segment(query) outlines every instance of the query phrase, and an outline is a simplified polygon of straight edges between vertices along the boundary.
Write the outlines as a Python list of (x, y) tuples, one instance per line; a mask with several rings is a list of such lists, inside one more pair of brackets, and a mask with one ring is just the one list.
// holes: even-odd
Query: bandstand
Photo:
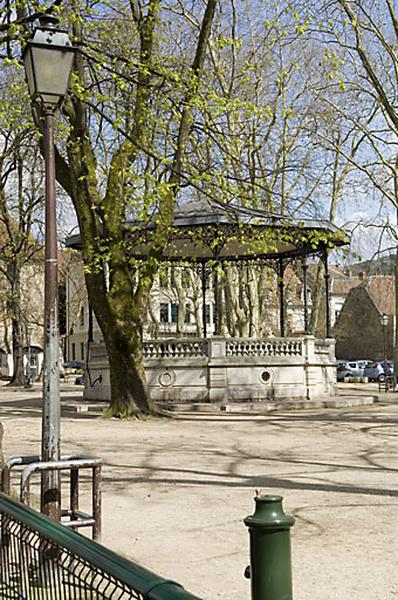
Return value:
[[(202, 314), (202, 335), (198, 337), (166, 337), (145, 340), (143, 348), (144, 364), (151, 396), (158, 402), (175, 403), (216, 403), (221, 405), (239, 402), (311, 401), (336, 394), (334, 341), (331, 337), (328, 259), (329, 251), (347, 243), (346, 235), (328, 221), (293, 220), (259, 210), (234, 208), (192, 202), (185, 205), (175, 212), (173, 228), (162, 260), (171, 264), (180, 263), (198, 265), (201, 273)], [(220, 311), (215, 311), (214, 332), (207, 331), (205, 309), (206, 279), (213, 270), (216, 287), (219, 268), (232, 263), (247, 263), (271, 267), (277, 276), (279, 305), (278, 314), (279, 330), (277, 336), (242, 338), (220, 336)], [(308, 295), (307, 270), (310, 257), (320, 257), (324, 266), (324, 301), (325, 327), (324, 336), (317, 338), (309, 334)], [(110, 400), (109, 370), (105, 345), (93, 343), (89, 332), (86, 381), (84, 395), (87, 400)], [(286, 336), (285, 317), (286, 308), (284, 275), (287, 266), (292, 263), (301, 270), (303, 319), (303, 330), (301, 335)], [(126, 234), (135, 260), (145, 260), (149, 251), (154, 224), (126, 224)], [(68, 239), (69, 247), (80, 249), (80, 238), (79, 234)]]

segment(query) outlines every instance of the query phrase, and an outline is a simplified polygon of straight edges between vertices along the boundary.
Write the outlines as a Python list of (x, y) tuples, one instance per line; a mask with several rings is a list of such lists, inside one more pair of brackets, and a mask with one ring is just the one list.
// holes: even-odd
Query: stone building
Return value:
[[(333, 328), (333, 334), (336, 340), (336, 358), (341, 359), (359, 359), (382, 360), (384, 356), (384, 345), (386, 345), (386, 351), (388, 359), (393, 359), (394, 347), (394, 334), (396, 325), (395, 308), (395, 284), (393, 276), (379, 275), (368, 275), (360, 274), (357, 285), (349, 291), (345, 302)], [(381, 318), (385, 314), (388, 318), (387, 326), (383, 326)]]

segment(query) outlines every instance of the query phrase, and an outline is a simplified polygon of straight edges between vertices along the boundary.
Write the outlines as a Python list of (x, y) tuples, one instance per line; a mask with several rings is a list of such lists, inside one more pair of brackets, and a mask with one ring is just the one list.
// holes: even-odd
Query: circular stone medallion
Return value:
[(270, 383), (272, 375), (271, 371), (269, 370), (263, 370), (259, 375), (259, 379), (261, 383), (266, 384)]
[(175, 377), (175, 372), (171, 370), (168, 370), (164, 371), (160, 374), (158, 379), (161, 386), (164, 387), (168, 387), (174, 384), (176, 376)]

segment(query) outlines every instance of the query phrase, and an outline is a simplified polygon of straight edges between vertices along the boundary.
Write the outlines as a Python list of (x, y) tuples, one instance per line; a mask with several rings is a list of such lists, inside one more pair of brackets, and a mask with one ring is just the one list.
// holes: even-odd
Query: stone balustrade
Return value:
[[(335, 394), (335, 372), (334, 339), (319, 340), (310, 335), (292, 338), (225, 338), (221, 337), (154, 340), (146, 340), (143, 347), (144, 363), (148, 383), (152, 397), (158, 401), (181, 402), (213, 402), (217, 403), (283, 400), (309, 400)], [(89, 367), (91, 376), (86, 378), (85, 398), (90, 399), (110, 399), (109, 367), (104, 345), (93, 344), (90, 349)], [(97, 382), (90, 388), (90, 381)]]
[(265, 341), (249, 339), (231, 339), (226, 341), (226, 356), (261, 356), (265, 357), (270, 356), (301, 356), (303, 351), (303, 342), (294, 338), (290, 339), (285, 338), (271, 341)]
[[(302, 356), (303, 350), (303, 345), (302, 340), (298, 340), (294, 338), (288, 339), (269, 341), (265, 341), (249, 339), (235, 339), (234, 338), (226, 340), (226, 356), (256, 356), (260, 357), (271, 356)], [(143, 355), (145, 360), (154, 359), (159, 359), (175, 357), (181, 358), (200, 357), (205, 357), (210, 355), (208, 347), (211, 346), (211, 342), (213, 338), (208, 339), (183, 340), (149, 341), (145, 341), (143, 345)], [(320, 351), (323, 352), (324, 346), (320, 346)], [(330, 346), (326, 346), (328, 352)]]
[(204, 339), (182, 340), (175, 339), (177, 340), (153, 341), (145, 341), (143, 345), (143, 353), (144, 359), (154, 359), (179, 358), (203, 357), (208, 355), (208, 341)]

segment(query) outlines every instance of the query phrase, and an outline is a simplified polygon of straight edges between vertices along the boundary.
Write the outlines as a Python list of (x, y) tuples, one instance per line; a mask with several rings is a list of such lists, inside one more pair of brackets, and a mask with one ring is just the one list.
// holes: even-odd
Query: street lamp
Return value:
[(384, 365), (384, 371), (385, 377), (387, 374), (387, 353), (386, 334), (386, 330), (388, 323), (389, 319), (387, 315), (383, 313), (380, 317), (380, 321), (383, 331), (383, 343)]
[[(68, 90), (75, 49), (68, 38), (67, 32), (55, 28), (59, 20), (51, 16), (42, 16), (40, 20), (40, 26), (35, 29), (32, 38), (27, 42), (23, 54), (23, 58), (28, 86), (34, 107), (44, 118), (45, 202), (45, 260), (44, 361), (42, 433), (42, 449), (41, 460), (46, 461), (58, 461), (60, 457), (60, 442), (59, 345), (58, 306), (57, 243), (54, 139), (54, 114)], [(55, 519), (60, 520), (60, 483), (58, 471), (51, 471), (43, 474), (41, 492), (41, 511)]]

